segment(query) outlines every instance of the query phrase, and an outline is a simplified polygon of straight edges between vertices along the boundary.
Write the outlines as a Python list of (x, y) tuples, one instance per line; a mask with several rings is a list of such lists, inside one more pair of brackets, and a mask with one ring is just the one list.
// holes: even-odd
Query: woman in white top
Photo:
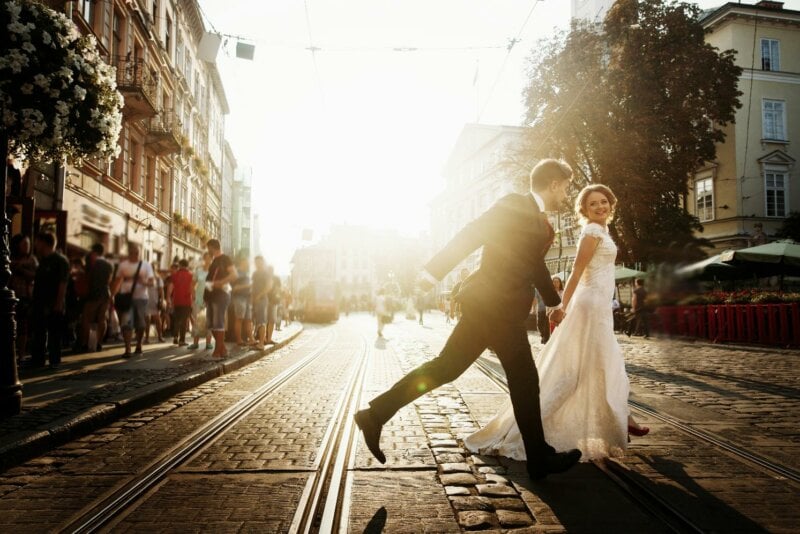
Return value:
[[(126, 358), (131, 357), (132, 329), (136, 331), (136, 345), (134, 354), (142, 354), (142, 340), (146, 325), (146, 317), (148, 298), (148, 288), (154, 284), (154, 273), (150, 264), (140, 258), (138, 245), (134, 243), (128, 243), (128, 258), (123, 260), (119, 263), (112, 293), (129, 293), (133, 290), (131, 307), (127, 310), (117, 310), (125, 344), (125, 351), (121, 357)], [(134, 288), (134, 277), (137, 281)]]

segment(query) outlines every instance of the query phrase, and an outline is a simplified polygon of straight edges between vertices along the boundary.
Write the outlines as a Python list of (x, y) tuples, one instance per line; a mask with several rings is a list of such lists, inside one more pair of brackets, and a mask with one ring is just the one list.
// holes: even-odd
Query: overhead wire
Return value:
[(483, 105), (478, 113), (476, 122), (479, 122), (486, 108), (491, 100), (495, 90), (503, 74), (504, 70), (514, 46), (521, 40), (521, 36), (536, 7), (542, 0), (535, 0), (522, 25), (514, 38), (510, 40), (507, 46), (507, 52), (500, 67)]
[(310, 17), (308, 5), (308, 0), (304, 0), (304, 6), (306, 25), (308, 35), (309, 43), (308, 49), (311, 53), (312, 61), (315, 77), (320, 95), (321, 103), (324, 109), (325, 105), (325, 96), (316, 56), (317, 48), (314, 44), (312, 33)]

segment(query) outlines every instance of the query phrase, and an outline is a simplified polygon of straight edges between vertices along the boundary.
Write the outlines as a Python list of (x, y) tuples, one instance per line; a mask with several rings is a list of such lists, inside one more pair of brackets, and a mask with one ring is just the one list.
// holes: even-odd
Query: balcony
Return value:
[(170, 110), (163, 110), (156, 113), (156, 115), (147, 121), (147, 130), (146, 145), (153, 150), (156, 154), (161, 156), (179, 152), (181, 148), (181, 129), (180, 122), (177, 115)]
[(124, 98), (125, 104), (122, 115), (131, 120), (153, 117), (157, 112), (155, 104), (157, 77), (147, 66), (143, 59), (129, 59), (125, 57), (115, 57), (115, 64), (117, 71), (116, 81), (118, 89)]

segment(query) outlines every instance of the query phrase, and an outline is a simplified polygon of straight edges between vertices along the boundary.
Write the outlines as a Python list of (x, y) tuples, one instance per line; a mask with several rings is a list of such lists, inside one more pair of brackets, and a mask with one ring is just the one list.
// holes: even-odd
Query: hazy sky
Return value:
[[(254, 62), (235, 58), (236, 38), (231, 37), (217, 59), (232, 113), (226, 117), (226, 135), (241, 166), (251, 166), (254, 174), (254, 208), (261, 213), (262, 251), (283, 275), (288, 273), (291, 254), (300, 244), (301, 229), (312, 228), (316, 241), (332, 223), (350, 223), (397, 229), (411, 236), (429, 228), (428, 202), (443, 188), (442, 167), (464, 123), (475, 122), (520, 125), (523, 114), (521, 102), (525, 60), (537, 40), (569, 25), (569, 0), (305, 0), (270, 0), (263, 2), (236, 0), (199, 0), (215, 31), (240, 37), (256, 46)], [(800, 9), (800, 0), (786, 1), (787, 9)], [(508, 54), (506, 47), (518, 34), (521, 40)], [(700, 1), (701, 8), (723, 4), (719, 1)], [(320, 50), (313, 54), (307, 49), (311, 41)], [(394, 48), (417, 48), (398, 52)]]

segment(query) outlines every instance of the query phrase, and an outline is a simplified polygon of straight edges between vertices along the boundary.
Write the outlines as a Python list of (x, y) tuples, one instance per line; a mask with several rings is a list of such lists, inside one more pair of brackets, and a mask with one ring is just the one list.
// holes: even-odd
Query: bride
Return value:
[[(576, 200), (576, 212), (585, 224), (581, 233), (572, 273), (564, 290), (563, 301), (566, 316), (535, 360), (540, 379), (540, 400), (542, 419), (546, 441), (557, 450), (581, 449), (581, 461), (624, 455), (629, 434), (645, 435), (650, 429), (638, 425), (629, 414), (628, 404), (629, 385), (621, 349), (614, 334), (611, 304), (615, 286), (614, 276), (617, 248), (608, 233), (607, 225), (612, 219), (617, 199), (607, 185), (595, 184), (583, 188)], [(465, 439), (466, 447), (474, 453), (495, 454), (525, 461), (525, 452), (510, 400), (486, 426)]]

